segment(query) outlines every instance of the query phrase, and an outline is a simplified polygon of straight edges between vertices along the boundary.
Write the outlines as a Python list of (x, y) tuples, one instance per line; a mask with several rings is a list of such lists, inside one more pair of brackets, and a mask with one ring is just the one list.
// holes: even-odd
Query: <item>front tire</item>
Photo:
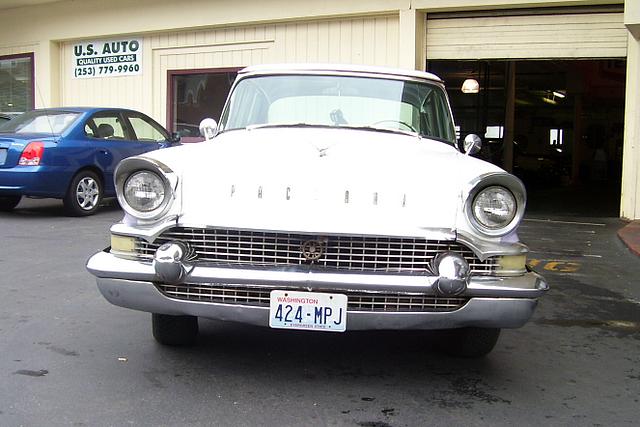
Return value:
[(454, 329), (443, 331), (442, 339), (440, 343), (443, 351), (451, 356), (469, 358), (480, 358), (485, 356), (491, 352), (497, 343), (501, 330), (496, 328), (488, 328), (468, 327), (464, 328)]
[(94, 214), (98, 209), (103, 197), (103, 188), (101, 180), (97, 174), (91, 171), (81, 171), (75, 175), (63, 200), (65, 209), (68, 215), (73, 216), (86, 216)]
[(21, 200), (22, 196), (3, 196), (1, 197), (0, 198), (0, 211), (4, 211), (7, 212), (12, 210), (18, 205)]
[(195, 343), (199, 330), (197, 317), (193, 316), (174, 316), (152, 313), (152, 327), (153, 335), (156, 341), (161, 344), (171, 346), (187, 346)]

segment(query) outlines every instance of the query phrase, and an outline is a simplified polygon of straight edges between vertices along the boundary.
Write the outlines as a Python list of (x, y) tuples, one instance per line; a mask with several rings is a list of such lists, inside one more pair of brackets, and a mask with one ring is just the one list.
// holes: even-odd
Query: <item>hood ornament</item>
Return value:
[(334, 144), (320, 146), (313, 144), (311, 144), (315, 147), (318, 152), (319, 157), (326, 157), (328, 153), (329, 147), (330, 149), (333, 145)]

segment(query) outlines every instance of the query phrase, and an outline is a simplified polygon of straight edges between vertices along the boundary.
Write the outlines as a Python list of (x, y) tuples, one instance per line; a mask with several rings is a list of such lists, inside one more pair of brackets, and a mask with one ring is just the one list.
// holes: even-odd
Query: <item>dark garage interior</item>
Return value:
[[(509, 170), (522, 179), (529, 192), (528, 212), (543, 214), (549, 212), (571, 216), (594, 217), (619, 215), (623, 138), (625, 78), (626, 61), (617, 59), (605, 60), (439, 61), (428, 61), (428, 70), (441, 77), (447, 86), (454, 114), (461, 138), (473, 132), (483, 139), (483, 148), (479, 156)], [(463, 93), (461, 89), (464, 79), (478, 80), (480, 88), (479, 93)], [(513, 123), (512, 131), (504, 123)], [(509, 149), (511, 139), (513, 149)]]

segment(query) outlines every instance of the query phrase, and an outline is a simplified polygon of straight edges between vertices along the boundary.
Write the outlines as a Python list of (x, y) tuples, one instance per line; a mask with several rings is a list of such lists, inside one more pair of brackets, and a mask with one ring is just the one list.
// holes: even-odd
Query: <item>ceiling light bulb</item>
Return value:
[(473, 79), (466, 79), (463, 83), (461, 90), (464, 93), (478, 93), (479, 91), (479, 84), (477, 80)]

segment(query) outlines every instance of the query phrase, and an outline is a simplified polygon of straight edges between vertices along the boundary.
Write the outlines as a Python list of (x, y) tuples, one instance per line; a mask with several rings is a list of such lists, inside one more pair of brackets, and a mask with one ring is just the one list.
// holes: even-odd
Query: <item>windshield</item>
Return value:
[(81, 113), (61, 111), (48, 111), (42, 110), (40, 111), (32, 111), (22, 114), (7, 122), (0, 125), (0, 133), (16, 133), (20, 134), (33, 133), (60, 134), (70, 126)]
[(455, 143), (455, 132), (444, 90), (437, 85), (423, 82), (364, 77), (307, 75), (280, 75), (245, 78), (237, 83), (221, 119), (219, 131), (266, 125), (305, 125), (363, 127), (413, 132), (427, 137)]

